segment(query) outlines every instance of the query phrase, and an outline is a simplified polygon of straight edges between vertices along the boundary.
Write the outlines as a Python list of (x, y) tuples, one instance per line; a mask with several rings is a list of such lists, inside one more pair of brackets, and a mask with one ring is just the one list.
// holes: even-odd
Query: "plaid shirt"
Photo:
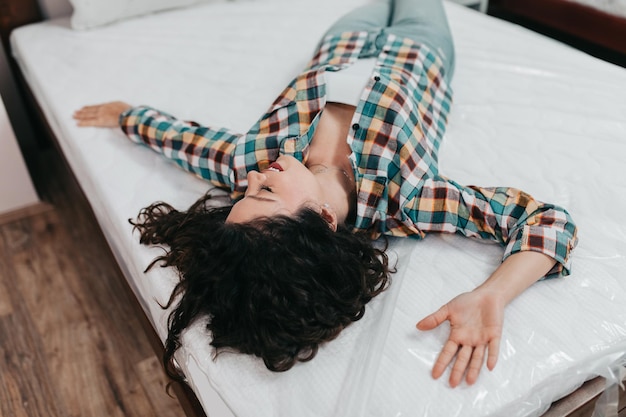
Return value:
[[(392, 235), (422, 238), (429, 232), (447, 232), (495, 240), (505, 246), (504, 259), (515, 252), (532, 250), (544, 253), (558, 261), (548, 276), (569, 275), (569, 255), (576, 243), (576, 228), (567, 212), (556, 206), (539, 202), (527, 194), (511, 188), (485, 188), (462, 186), (438, 173), (438, 150), (451, 106), (451, 91), (445, 80), (441, 59), (425, 46), (389, 34), (356, 109), (347, 141), (353, 151), (350, 157), (355, 174), (357, 191), (356, 229)], [(120, 116), (121, 129), (134, 141), (146, 144), (181, 166), (220, 187), (231, 189), (233, 199), (237, 199), (247, 188), (246, 174), (251, 170), (263, 170), (281, 154), (289, 154), (306, 163), (310, 143), (325, 102), (325, 71), (337, 71), (354, 63), (371, 35), (366, 32), (348, 32), (325, 38), (308, 66), (287, 87), (247, 133), (241, 134), (182, 121), (149, 107), (132, 108)]]

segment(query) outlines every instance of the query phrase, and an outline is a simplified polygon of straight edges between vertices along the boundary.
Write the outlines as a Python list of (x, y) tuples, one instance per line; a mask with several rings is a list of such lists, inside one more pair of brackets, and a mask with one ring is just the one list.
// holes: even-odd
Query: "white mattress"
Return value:
[[(493, 372), (483, 371), (476, 385), (449, 389), (445, 379), (431, 380), (430, 369), (447, 336), (447, 328), (418, 333), (413, 324), (456, 295), (477, 286), (498, 264), (503, 251), (497, 246), (454, 236), (431, 235), (423, 241), (393, 240), (390, 247), (399, 261), (391, 289), (369, 303), (365, 317), (322, 348), (314, 360), (277, 375), (266, 370), (260, 360), (245, 355), (223, 354), (215, 363), (200, 323), (184, 334), (185, 345), (177, 357), (209, 416), (534, 416), (596, 374), (609, 374), (626, 352), (626, 227), (623, 213), (626, 208), (626, 71), (525, 30), (453, 4), (446, 5), (457, 48), (455, 102), (440, 157), (441, 172), (464, 184), (511, 186), (524, 189), (540, 199), (566, 206), (580, 228), (580, 243), (573, 257), (573, 274), (568, 278), (539, 282), (508, 306), (499, 363)], [(148, 16), (88, 32), (71, 32), (68, 19), (23, 27), (14, 33), (13, 44), (19, 61), (129, 281), (161, 336), (165, 336), (165, 314), (156, 303), (166, 301), (176, 278), (171, 270), (141, 271), (160, 250), (140, 246), (127, 221), (143, 207), (159, 199), (184, 209), (208, 189), (206, 183), (186, 173), (152, 152), (129, 142), (120, 131), (76, 128), (71, 117), (74, 110), (86, 104), (119, 99), (135, 104), (149, 104), (183, 118), (245, 132), (309, 58), (320, 36), (337, 15), (366, 0), (316, 0), (314, 8), (301, 0), (261, 0), (252, 2), (225, 2)]]

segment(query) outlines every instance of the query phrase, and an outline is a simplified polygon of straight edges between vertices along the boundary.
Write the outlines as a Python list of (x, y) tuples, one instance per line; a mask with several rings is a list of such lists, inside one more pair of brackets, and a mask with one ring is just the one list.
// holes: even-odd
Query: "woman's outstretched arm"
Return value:
[(493, 369), (497, 361), (505, 306), (514, 298), (539, 279), (569, 275), (571, 259), (570, 254), (577, 242), (577, 229), (567, 211), (557, 206), (540, 202), (520, 190), (505, 187), (495, 188), (465, 187), (443, 177), (437, 177), (426, 181), (416, 197), (409, 213), (417, 228), (424, 232), (448, 232), (497, 241), (504, 246), (503, 262), (484, 283), (473, 291), (459, 295), (436, 312), (421, 320), (416, 327), (421, 330), (431, 330), (446, 321), (450, 322), (451, 332), (432, 370), (433, 377), (438, 378), (453, 362), (449, 385), (456, 386), (465, 378), (469, 384), (475, 383), (486, 356), (488, 369)]
[(237, 139), (243, 135), (230, 132), (226, 129), (217, 129), (199, 125), (198, 123), (180, 120), (168, 114), (146, 106), (135, 107), (120, 101), (105, 103), (83, 107), (73, 114), (79, 126), (107, 127), (120, 127), (132, 141), (145, 145), (173, 161), (184, 169), (212, 182), (215, 186), (232, 189), (231, 169), (231, 160)]
[(556, 260), (539, 252), (517, 252), (508, 257), (491, 275), (484, 283), (472, 291), (457, 296), (434, 313), (421, 320), (417, 325), (418, 330), (431, 330), (446, 321), (450, 321), (450, 334), (432, 370), (432, 377), (439, 378), (450, 364), (454, 361), (449, 381), (451, 387), (457, 387), (465, 376), (467, 384), (473, 384), (477, 379), (486, 355), (488, 369), (492, 370), (495, 366), (498, 358), (503, 325), (504, 309), (512, 300), (554, 267)]

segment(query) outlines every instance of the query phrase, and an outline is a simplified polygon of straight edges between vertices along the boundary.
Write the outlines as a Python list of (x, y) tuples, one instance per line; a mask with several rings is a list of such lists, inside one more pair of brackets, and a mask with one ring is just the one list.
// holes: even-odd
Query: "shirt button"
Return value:
[(379, 76), (375, 76), (374, 79), (374, 80), (378, 82), (379, 80), (380, 82), (380, 77)]
[(354, 123), (352, 126), (352, 129), (355, 131), (357, 131), (360, 127), (358, 123)]

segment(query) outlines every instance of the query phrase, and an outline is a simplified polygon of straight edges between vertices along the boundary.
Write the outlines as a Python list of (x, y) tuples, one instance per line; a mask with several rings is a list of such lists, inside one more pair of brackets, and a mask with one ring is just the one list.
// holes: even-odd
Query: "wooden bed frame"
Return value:
[[(31, 162), (36, 158), (37, 147), (43, 142), (34, 140), (33, 127), (39, 132), (44, 132), (50, 142), (54, 144), (59, 152), (63, 156), (55, 138), (16, 64), (11, 57), (8, 40), (10, 33), (13, 29), (28, 23), (41, 21), (42, 17), (37, 0), (0, 0), (0, 35), (9, 64), (3, 62), (0, 54), (0, 63), (11, 70), (0, 72), (0, 77), (14, 79), (15, 88), (11, 102), (7, 107), (12, 123), (17, 126), (16, 133), (29, 168), (34, 170), (35, 164)], [(603, 378), (599, 377), (586, 383), (572, 394), (554, 403), (544, 415), (546, 417), (568, 416), (573, 417), (586, 417), (591, 416), (595, 402), (604, 389), (605, 383)], [(173, 384), (174, 390), (187, 416), (204, 417), (204, 412), (192, 390), (187, 385)], [(163, 347), (160, 340), (137, 300), (136, 311), (141, 317), (144, 328), (158, 357), (162, 357)], [(626, 393), (621, 389), (620, 394), (619, 417), (626, 417)], [(529, 3), (538, 1), (548, 3), (556, 0), (522, 0)], [(125, 279), (124, 283), (128, 290), (133, 293)], [(626, 53), (626, 44), (621, 45)], [(510, 0), (498, 0), (505, 3)], [(65, 161), (69, 171), (69, 164)], [(620, 39), (626, 39), (626, 35)]]
[(626, 17), (617, 16), (570, 0), (491, 0), (489, 4), (489, 14), (518, 23), (570, 44), (591, 54), (626, 67)]

